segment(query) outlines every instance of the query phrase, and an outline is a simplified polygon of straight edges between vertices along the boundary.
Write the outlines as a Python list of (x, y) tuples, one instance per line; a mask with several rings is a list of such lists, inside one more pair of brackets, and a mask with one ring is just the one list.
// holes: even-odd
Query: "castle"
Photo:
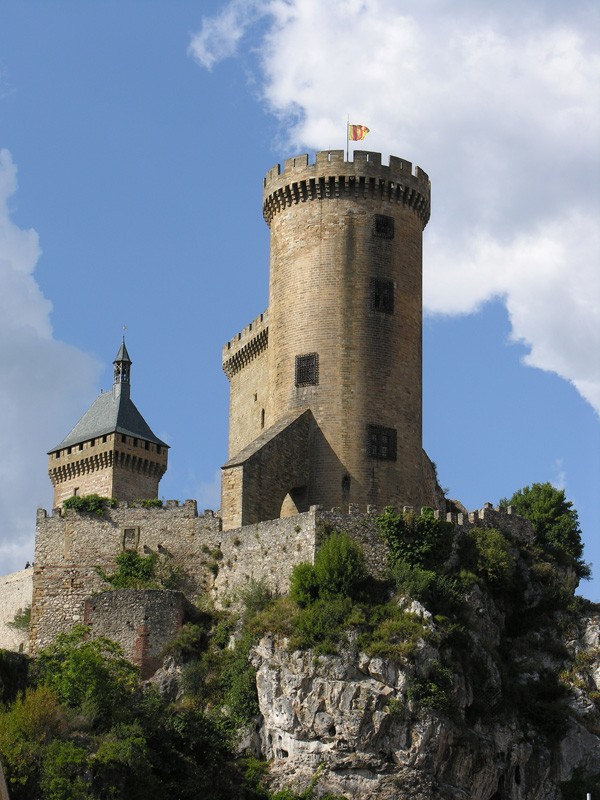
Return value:
[[(271, 230), (269, 308), (223, 347), (223, 368), (230, 382), (228, 462), (223, 466), (221, 511), (198, 514), (195, 501), (168, 501), (165, 508), (149, 507), (167, 466), (168, 446), (156, 437), (131, 399), (131, 362), (124, 340), (115, 359), (113, 391), (102, 393), (62, 442), (49, 451), (49, 475), (54, 487), (54, 511), (38, 510), (29, 644), (32, 653), (78, 622), (86, 622), (93, 632), (118, 640), (147, 677), (156, 669), (164, 642), (181, 627), (187, 601), (209, 593), (218, 605), (230, 600), (250, 580), (263, 580), (273, 592), (286, 592), (294, 565), (313, 560), (323, 535), (323, 521), (342, 526), (362, 544), (372, 574), (385, 570), (386, 554), (374, 528), (374, 513), (387, 505), (410, 507), (432, 506), (446, 515), (446, 502), (421, 441), (422, 232), (430, 213), (430, 182), (425, 172), (394, 156), (386, 167), (378, 153), (356, 151), (352, 162), (344, 161), (343, 151), (325, 151), (310, 165), (306, 154), (271, 168), (264, 179), (263, 214)], [(182, 591), (108, 591), (98, 570), (112, 571), (118, 552), (156, 553), (162, 563), (179, 568)], [(527, 523), (486, 506), (483, 512), (449, 517), (458, 524), (481, 526), (502, 522), (527, 536)], [(115, 498), (117, 505), (100, 516), (62, 508), (65, 498), (93, 493)]]

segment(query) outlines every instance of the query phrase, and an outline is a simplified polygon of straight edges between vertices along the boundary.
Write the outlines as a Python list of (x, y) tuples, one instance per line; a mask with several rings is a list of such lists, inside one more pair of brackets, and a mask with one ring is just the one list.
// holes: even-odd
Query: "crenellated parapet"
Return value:
[(268, 347), (269, 324), (269, 315), (267, 309), (225, 344), (222, 351), (222, 366), (224, 371), (229, 379)]
[(271, 168), (265, 176), (263, 187), (263, 216), (269, 225), (276, 214), (287, 207), (312, 200), (322, 200), (336, 198), (374, 198), (409, 207), (418, 215), (424, 229), (430, 217), (430, 181), (428, 175), (417, 166), (413, 174), (412, 162), (390, 155), (389, 165), (381, 164), (381, 153), (366, 151), (354, 151), (354, 161), (344, 161), (344, 150), (330, 150), (316, 153), (315, 164), (310, 164), (306, 154), (287, 159), (282, 170), (279, 164)]

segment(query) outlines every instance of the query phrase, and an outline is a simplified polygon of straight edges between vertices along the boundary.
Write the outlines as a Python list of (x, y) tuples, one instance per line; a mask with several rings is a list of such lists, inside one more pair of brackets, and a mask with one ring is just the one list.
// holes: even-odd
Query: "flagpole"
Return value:
[(346, 136), (346, 160), (348, 163), (349, 159), (349, 113), (347, 117)]

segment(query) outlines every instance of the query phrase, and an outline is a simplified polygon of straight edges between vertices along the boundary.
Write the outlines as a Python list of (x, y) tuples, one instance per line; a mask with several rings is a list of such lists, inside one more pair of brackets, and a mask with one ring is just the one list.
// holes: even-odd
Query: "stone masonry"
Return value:
[[(343, 529), (362, 546), (371, 575), (384, 576), (388, 552), (376, 529), (376, 507), (361, 511), (356, 505), (343, 512), (338, 508), (327, 512), (317, 507), (293, 516), (223, 531), (220, 518), (209, 510), (198, 516), (195, 500), (179, 505), (170, 500), (166, 509), (145, 509), (124, 503), (100, 516), (72, 511), (48, 513), (42, 509), (38, 510), (31, 633), (31, 648), (33, 652), (52, 641), (58, 633), (67, 631), (76, 623), (90, 623), (94, 634), (116, 639), (124, 648), (126, 654), (148, 674), (157, 660), (158, 642), (174, 636), (184, 617), (179, 592), (109, 592), (97, 569), (112, 572), (117, 554), (128, 548), (142, 554), (157, 553), (160, 562), (181, 568), (181, 588), (187, 599), (194, 602), (204, 595), (212, 597), (218, 607), (233, 604), (250, 581), (262, 581), (273, 594), (287, 594), (292, 568), (300, 562), (312, 562), (321, 543), (331, 528)], [(482, 510), (466, 515), (449, 514), (444, 517), (458, 526), (498, 527), (524, 539), (532, 536), (529, 523), (513, 513), (496, 510), (488, 503)]]
[[(383, 166), (379, 152), (355, 151), (353, 162), (345, 162), (343, 151), (318, 152), (313, 165), (305, 155), (292, 158), (268, 171), (263, 186), (263, 215), (270, 228), (270, 276), (268, 309), (223, 347), (223, 367), (230, 382), (229, 460), (223, 468), (222, 511), (224, 528), (306, 510), (315, 503), (329, 507), (354, 504), (440, 506), (441, 495), (431, 463), (422, 450), (421, 344), (422, 328), (422, 232), (430, 216), (430, 182), (425, 172), (394, 156)], [(254, 469), (261, 442), (287, 436), (284, 421), (309, 409), (315, 422), (307, 441), (307, 471), (297, 469), (305, 453), (289, 459), (269, 497), (262, 471)]]

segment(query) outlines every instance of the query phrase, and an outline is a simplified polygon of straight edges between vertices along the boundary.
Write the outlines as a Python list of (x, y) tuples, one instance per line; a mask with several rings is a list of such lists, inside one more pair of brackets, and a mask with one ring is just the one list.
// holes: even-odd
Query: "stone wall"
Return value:
[(264, 580), (268, 588), (275, 594), (287, 594), (292, 570), (295, 565), (302, 562), (314, 562), (318, 509), (313, 508), (307, 512), (283, 519), (277, 519), (222, 532), (220, 543), (221, 557), (218, 563), (218, 572), (214, 581), (213, 594), (218, 605), (235, 598), (236, 593), (250, 582)]
[(21, 652), (29, 652), (28, 632), (14, 629), (7, 624), (12, 622), (17, 614), (22, 614), (27, 607), (31, 607), (32, 599), (33, 570), (31, 568), (0, 577), (0, 648)]
[(183, 624), (185, 615), (185, 596), (177, 591), (120, 589), (95, 595), (84, 602), (84, 623), (90, 626), (91, 635), (105, 637), (116, 642), (122, 647), (125, 657), (140, 668), (142, 680), (151, 677), (162, 663), (162, 654), (165, 644), (177, 636)]
[(31, 637), (34, 649), (50, 641), (60, 632), (83, 620), (84, 600), (92, 594), (106, 590), (107, 586), (97, 573), (97, 567), (109, 573), (114, 569), (116, 556), (125, 549), (132, 549), (141, 554), (157, 553), (163, 562), (169, 561), (180, 566), (183, 572), (181, 585), (191, 599), (212, 587), (213, 575), (211, 571), (212, 555), (219, 545), (221, 521), (211, 511), (198, 516), (195, 501), (187, 501), (181, 506), (169, 502), (166, 509), (146, 509), (122, 503), (113, 509), (106, 508), (103, 516), (67, 511), (50, 515), (42, 509), (38, 510), (36, 540)]
[[(280, 517), (283, 503), (287, 495), (296, 492), (300, 495), (305, 494), (309, 478), (309, 450), (315, 426), (312, 412), (308, 410), (296, 410), (287, 414), (228, 462), (223, 468), (221, 508), (223, 527), (227, 529)], [(294, 511), (308, 511), (307, 505), (302, 508), (295, 507)]]
[[(218, 517), (210, 511), (198, 516), (195, 501), (187, 501), (181, 506), (170, 503), (166, 509), (133, 508), (124, 503), (100, 516), (69, 511), (50, 515), (39, 509), (36, 542), (31, 637), (33, 651), (53, 640), (58, 633), (70, 629), (74, 624), (92, 620), (97, 631), (120, 641), (120, 626), (125, 615), (127, 619), (122, 636), (128, 652), (135, 652), (134, 641), (144, 642), (139, 620), (146, 620), (149, 629), (161, 631), (166, 623), (155, 610), (161, 603), (151, 604), (145, 594), (136, 607), (135, 596), (127, 598), (112, 624), (107, 599), (100, 605), (86, 607), (86, 600), (106, 591), (107, 585), (98, 574), (98, 568), (110, 573), (114, 568), (116, 556), (126, 548), (142, 554), (157, 552), (161, 565), (173, 564), (181, 569), (181, 590), (192, 602), (202, 595), (209, 595), (218, 607), (235, 604), (244, 588), (251, 582), (263, 581), (271, 592), (281, 595), (287, 592), (293, 566), (302, 562), (312, 563), (319, 546), (332, 529), (344, 530), (362, 546), (370, 574), (379, 577), (385, 576), (388, 551), (376, 528), (377, 510), (372, 506), (365, 509), (354, 506), (326, 511), (314, 506), (304, 513), (223, 531)], [(505, 512), (486, 504), (483, 509), (467, 514), (441, 514), (443, 518), (461, 527), (497, 527), (525, 540), (532, 537), (531, 524), (509, 511)], [(97, 618), (90, 617), (90, 608), (97, 608)]]
[(269, 329), (268, 324), (268, 313), (265, 311), (224, 346), (222, 356), (223, 368), (230, 383), (228, 458), (232, 458), (261, 434), (274, 420), (267, 418), (268, 390), (267, 354)]

